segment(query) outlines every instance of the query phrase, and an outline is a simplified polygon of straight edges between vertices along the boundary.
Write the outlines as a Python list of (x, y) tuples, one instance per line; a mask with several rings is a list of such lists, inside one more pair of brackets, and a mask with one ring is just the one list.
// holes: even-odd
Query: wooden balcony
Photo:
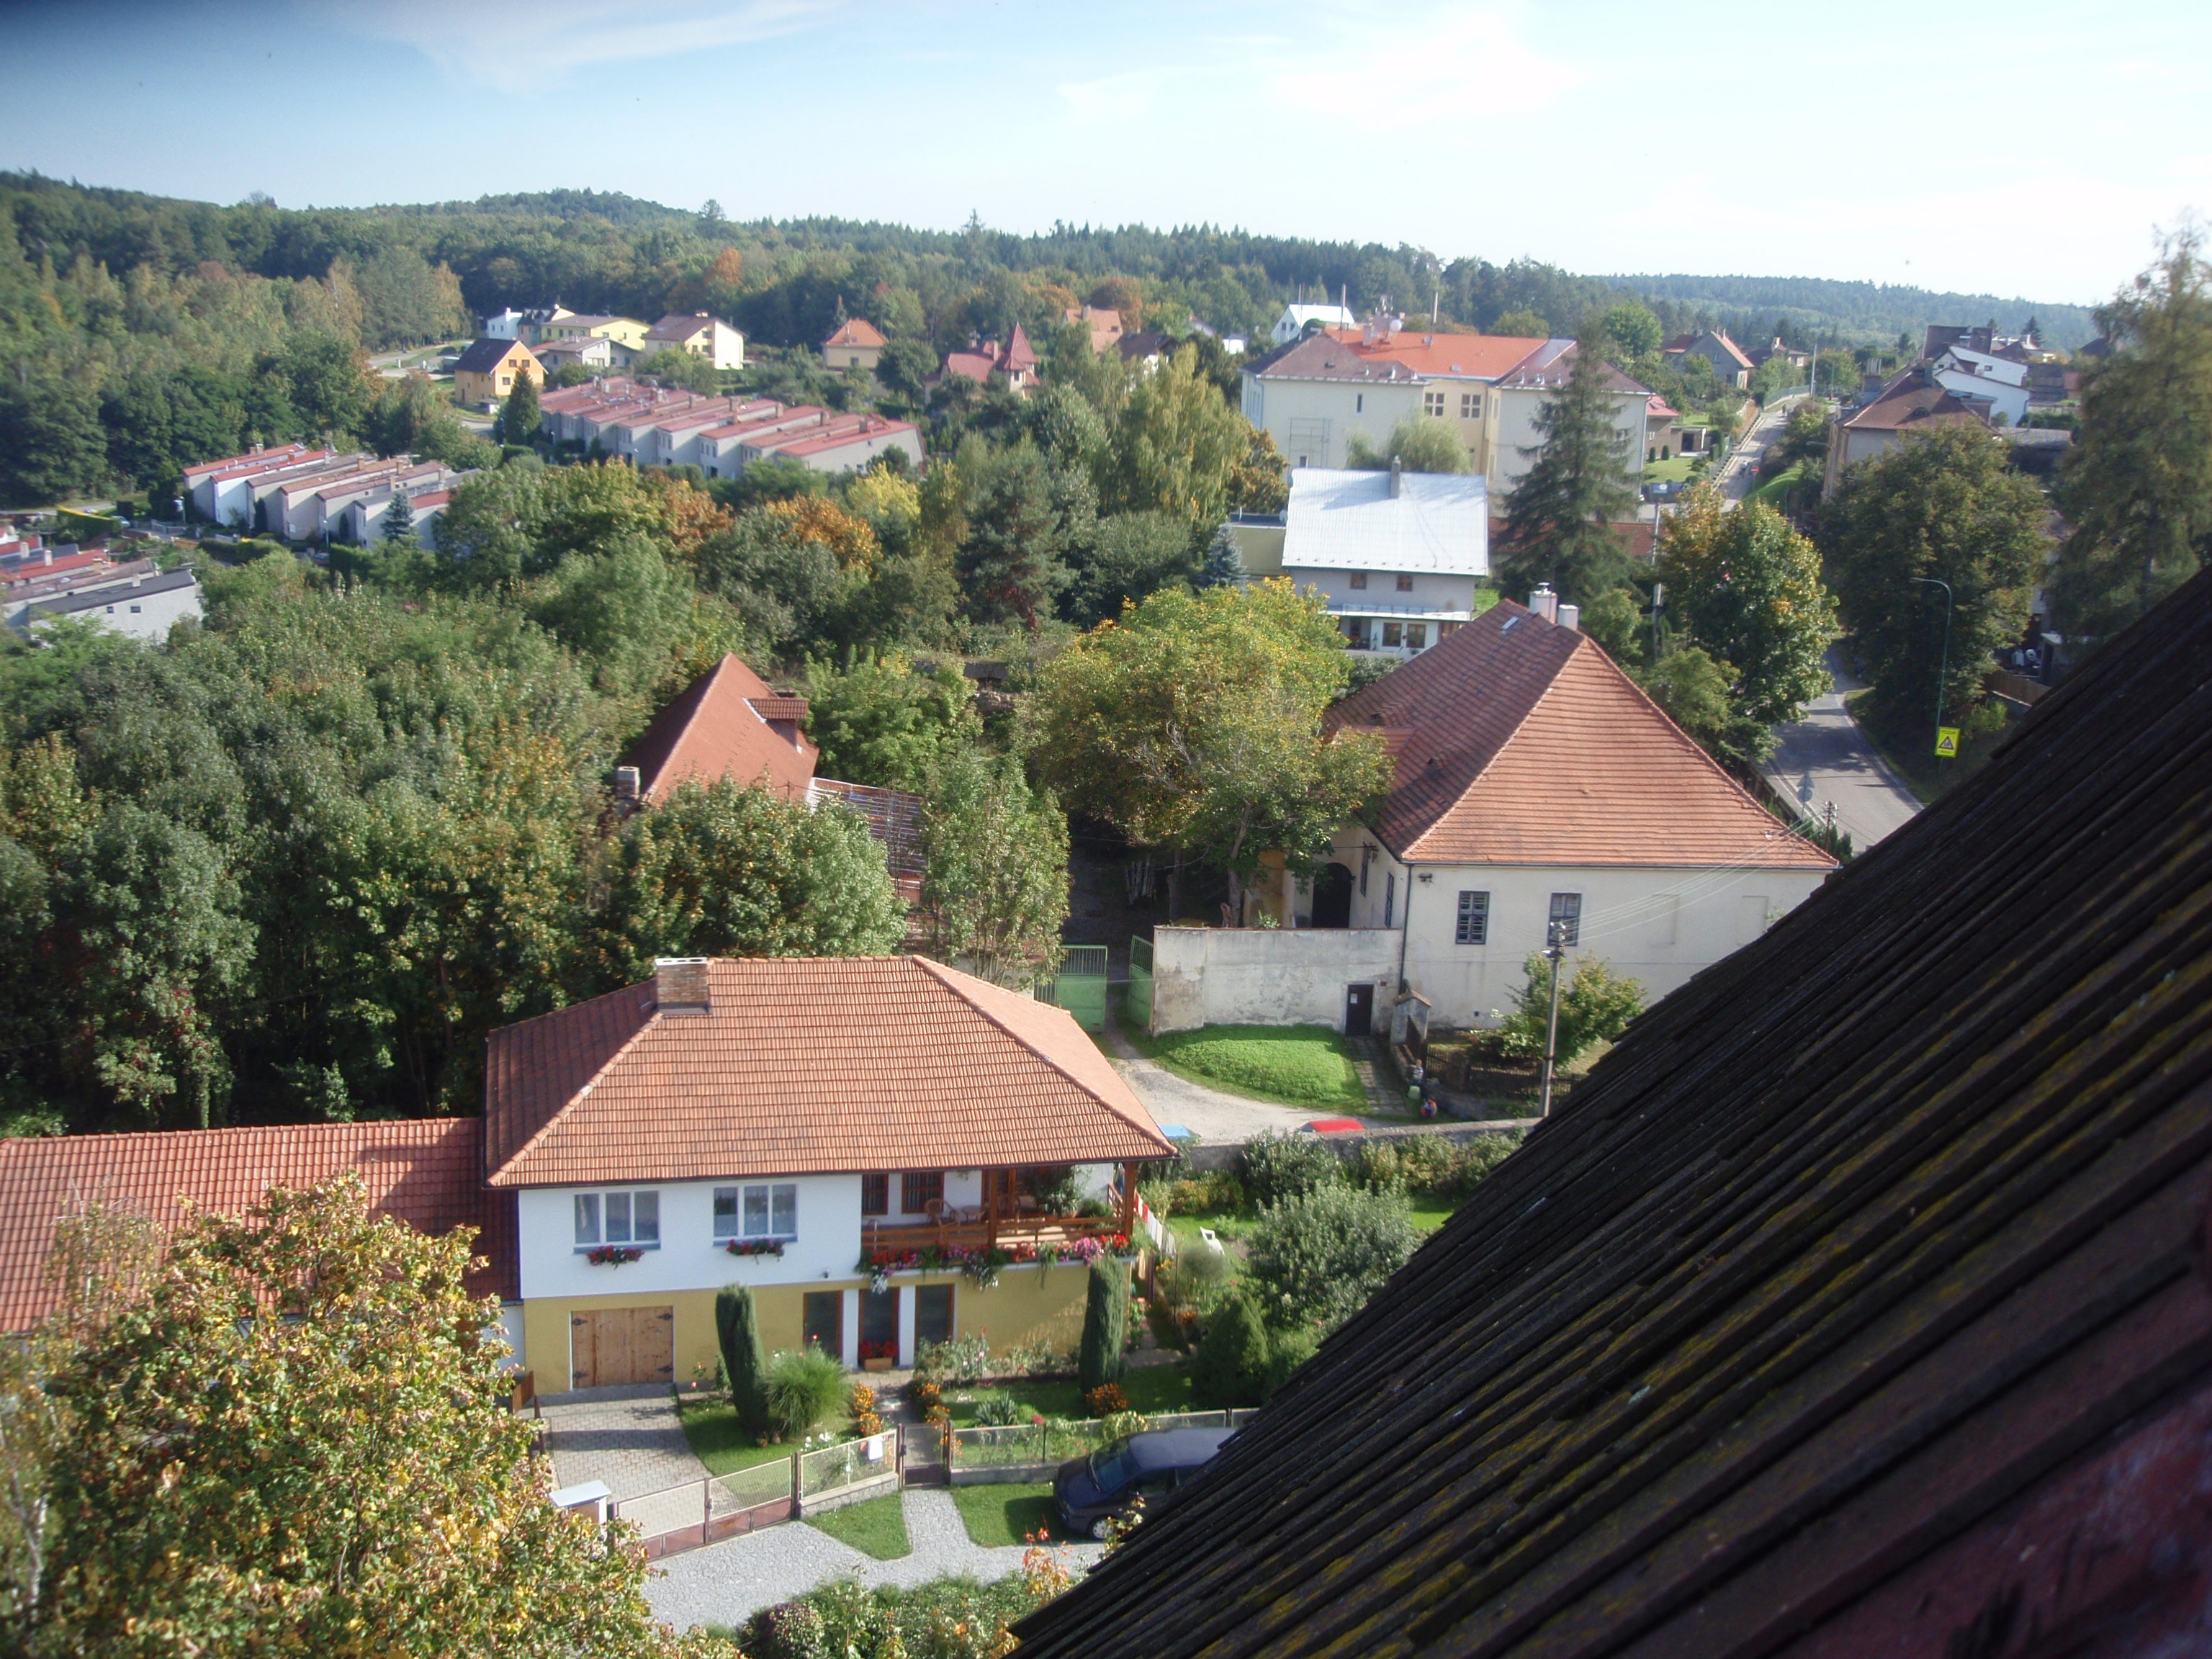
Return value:
[(870, 1256), (881, 1250), (897, 1255), (933, 1248), (941, 1252), (1022, 1246), (1037, 1251), (1048, 1246), (1063, 1250), (1084, 1237), (1106, 1238), (1127, 1234), (1127, 1226), (1116, 1217), (1100, 1218), (1030, 1212), (993, 1218), (985, 1214), (967, 1219), (972, 1210), (961, 1218), (902, 1224), (870, 1220), (863, 1221), (862, 1251)]

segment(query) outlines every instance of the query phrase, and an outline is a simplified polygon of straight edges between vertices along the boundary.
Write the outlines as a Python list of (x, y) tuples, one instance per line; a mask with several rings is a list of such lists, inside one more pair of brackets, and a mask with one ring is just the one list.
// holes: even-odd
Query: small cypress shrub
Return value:
[(1240, 1291), (1224, 1298), (1207, 1322), (1191, 1366), (1193, 1397), (1202, 1408), (1222, 1409), (1253, 1407), (1260, 1405), (1267, 1391), (1269, 1344), (1267, 1331), (1252, 1301)]
[(1116, 1381), (1122, 1373), (1129, 1291), (1127, 1266), (1116, 1259), (1104, 1258), (1094, 1262), (1090, 1269), (1087, 1303), (1079, 1361), (1079, 1384), (1085, 1393)]
[(766, 1357), (749, 1286), (731, 1284), (717, 1292), (715, 1309), (717, 1335), (730, 1396), (743, 1430), (758, 1438), (772, 1432), (765, 1389)]

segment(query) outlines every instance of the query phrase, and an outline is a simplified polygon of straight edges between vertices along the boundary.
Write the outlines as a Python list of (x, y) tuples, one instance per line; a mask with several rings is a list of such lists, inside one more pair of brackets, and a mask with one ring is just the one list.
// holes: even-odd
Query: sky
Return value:
[(15, 117), (0, 139), (0, 167), (221, 203), (264, 191), (287, 208), (465, 199), (492, 192), (588, 186), (695, 209), (711, 198), (733, 220), (817, 215), (1027, 231), (1066, 223), (1221, 224), (1272, 234), (1422, 246), (1444, 257), (1535, 258), (1577, 271), (1824, 276), (2093, 305), (2148, 262), (2155, 230), (2212, 203), (2212, 124), (2202, 118), (2212, 52), (2212, 5), (2124, 0), (2110, 6), (1971, 0), (1729, 9), (1575, 0), (1496, 4), (1127, 0), (1106, 7), (975, 0), (0, 0), (0, 41)]

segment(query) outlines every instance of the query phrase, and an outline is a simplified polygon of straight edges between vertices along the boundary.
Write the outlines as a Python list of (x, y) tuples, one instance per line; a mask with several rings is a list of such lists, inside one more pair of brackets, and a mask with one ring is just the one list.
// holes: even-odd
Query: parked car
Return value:
[(1061, 1466), (1054, 1480), (1055, 1511), (1063, 1526), (1073, 1534), (1101, 1538), (1107, 1520), (1128, 1516), (1139, 1496), (1153, 1509), (1194, 1477), (1213, 1459), (1235, 1431), (1229, 1429), (1182, 1428), (1137, 1433)]

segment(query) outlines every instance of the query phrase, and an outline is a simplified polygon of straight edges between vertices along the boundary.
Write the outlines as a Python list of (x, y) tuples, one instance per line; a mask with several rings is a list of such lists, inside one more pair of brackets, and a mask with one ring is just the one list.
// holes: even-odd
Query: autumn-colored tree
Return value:
[(1103, 279), (1092, 289), (1085, 302), (1097, 308), (1115, 310), (1119, 313), (1125, 333), (1141, 331), (1144, 319), (1144, 301), (1137, 282), (1132, 277), (1118, 276)]
[(71, 1419), (52, 1461), (52, 1504), (33, 1650), (119, 1656), (206, 1653), (450, 1656), (533, 1650), (605, 1656), (732, 1652), (726, 1644), (679, 1639), (653, 1620), (641, 1593), (645, 1555), (633, 1531), (554, 1509), (527, 1424), (509, 1410), (495, 1304), (467, 1294), (468, 1234), (433, 1239), (396, 1220), (371, 1218), (359, 1178), (347, 1174), (306, 1192), (274, 1191), (246, 1218), (199, 1215), (181, 1229), (143, 1300), (112, 1316), (58, 1365), (46, 1386)]
[(1079, 639), (1043, 669), (1030, 705), (1036, 764), (1073, 807), (1108, 819), (1138, 844), (1170, 848), (1176, 854), (1170, 908), (1177, 908), (1183, 856), (1199, 855), (1229, 872), (1235, 908), (1265, 852), (1280, 851), (1296, 873), (1311, 869), (1335, 829), (1386, 787), (1392, 763), (1375, 733), (1323, 735), (1321, 716), (1349, 679), (1350, 660), (1322, 600), (1279, 579), (1243, 586), (1164, 590)]
[(823, 496), (797, 496), (768, 504), (764, 510), (784, 520), (793, 540), (817, 542), (830, 550), (842, 569), (872, 570), (882, 551), (874, 531), (868, 522)]

